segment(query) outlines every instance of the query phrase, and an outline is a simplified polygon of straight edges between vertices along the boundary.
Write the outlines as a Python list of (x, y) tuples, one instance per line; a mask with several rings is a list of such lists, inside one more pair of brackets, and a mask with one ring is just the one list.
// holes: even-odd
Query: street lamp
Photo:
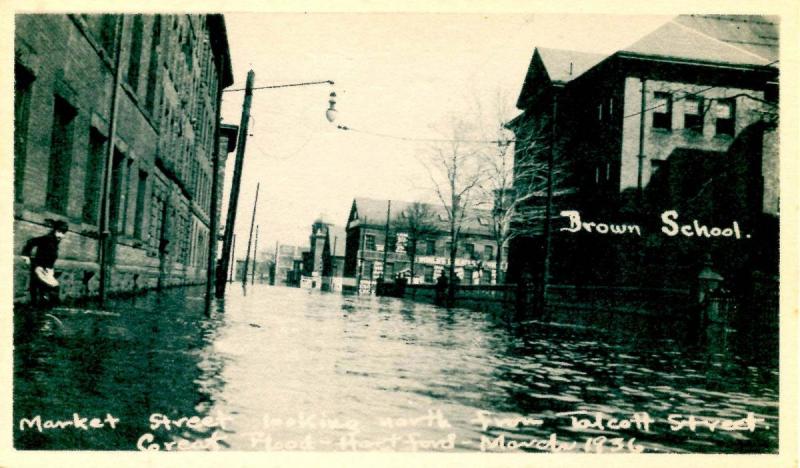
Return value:
[[(233, 230), (235, 222), (245, 149), (248, 133), (248, 123), (251, 117), (250, 110), (253, 90), (282, 88), (323, 84), (334, 85), (333, 81), (329, 80), (253, 87), (255, 74), (251, 69), (247, 76), (246, 87), (241, 89), (227, 89), (222, 92), (244, 91), (245, 95), (242, 110), (241, 123), (239, 129), (239, 138), (235, 163), (225, 231), (223, 241), (222, 255), (220, 261), (221, 268), (212, 275), (212, 259), (215, 255), (216, 237), (209, 243), (209, 263), (206, 295), (210, 298), (211, 283), (216, 275), (216, 297), (223, 297), (225, 290), (225, 274), (231, 261), (231, 250), (233, 238)], [(336, 92), (331, 92), (329, 96), (329, 107), (326, 111), (326, 117), (330, 123), (335, 120), (337, 113), (335, 108), (336, 100)]]
[(336, 118), (338, 112), (335, 108), (336, 100), (336, 93), (331, 91), (329, 98), (329, 107), (326, 111), (326, 117), (329, 122), (333, 123)]

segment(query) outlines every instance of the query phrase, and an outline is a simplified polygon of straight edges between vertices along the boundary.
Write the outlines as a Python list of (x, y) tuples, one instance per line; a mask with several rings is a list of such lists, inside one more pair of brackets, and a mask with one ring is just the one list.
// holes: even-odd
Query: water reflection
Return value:
[[(487, 314), (458, 309), (448, 310), (396, 299), (350, 296), (254, 285), (246, 291), (231, 287), (225, 299), (204, 303), (202, 288), (177, 289), (113, 303), (114, 315), (100, 315), (64, 310), (54, 312), (64, 325), (46, 317), (18, 313), (18, 331), (35, 330), (16, 334), (14, 406), (15, 422), (38, 414), (47, 419), (70, 419), (74, 411), (86, 416), (112, 414), (121, 420), (117, 431), (22, 431), (15, 427), (15, 447), (25, 449), (134, 449), (142, 434), (153, 434), (148, 442), (163, 448), (171, 441), (197, 441), (195, 448), (212, 448), (205, 443), (213, 436), (218, 447), (240, 450), (443, 450), (451, 441), (455, 450), (478, 450), (480, 438), (504, 436), (520, 441), (544, 440), (556, 432), (560, 441), (580, 443), (601, 433), (593, 428), (573, 429), (568, 412), (602, 413), (622, 419), (646, 412), (656, 422), (647, 433), (633, 428), (605, 429), (604, 437), (634, 438), (649, 452), (773, 452), (777, 450), (778, 381), (775, 343), (753, 335), (710, 330), (705, 340), (697, 340), (680, 323), (562, 312), (545, 317), (520, 317), (506, 313)], [(738, 419), (750, 412), (766, 421), (756, 432), (671, 431), (665, 421), (670, 414)], [(173, 420), (193, 416), (223, 418), (225, 423), (152, 430), (149, 419), (155, 412)], [(479, 410), (497, 417), (536, 417), (542, 424), (483, 428), (476, 420)], [(604, 332), (593, 328), (598, 322), (607, 325)], [(420, 439), (442, 442), (422, 446)], [(451, 427), (440, 427), (443, 417)]]

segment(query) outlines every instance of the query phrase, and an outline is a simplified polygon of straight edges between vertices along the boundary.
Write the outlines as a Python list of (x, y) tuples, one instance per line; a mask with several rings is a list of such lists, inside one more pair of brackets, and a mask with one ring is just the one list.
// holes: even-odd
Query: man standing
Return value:
[(66, 222), (58, 220), (51, 223), (51, 231), (46, 235), (30, 239), (23, 248), (22, 253), (30, 267), (30, 274), (29, 287), (31, 298), (31, 305), (38, 306), (47, 304), (54, 300), (58, 300), (58, 288), (59, 284), (54, 275), (54, 265), (58, 257), (58, 247), (61, 240), (65, 237), (68, 227)]

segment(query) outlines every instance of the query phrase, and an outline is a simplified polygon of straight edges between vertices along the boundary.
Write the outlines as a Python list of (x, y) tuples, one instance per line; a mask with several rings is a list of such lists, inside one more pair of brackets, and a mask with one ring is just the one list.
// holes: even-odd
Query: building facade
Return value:
[[(372, 293), (379, 278), (389, 282), (402, 276), (414, 284), (432, 284), (448, 269), (450, 240), (447, 219), (443, 209), (439, 206), (398, 201), (378, 200), (357, 197), (353, 202), (346, 228), (346, 243), (343, 270), (345, 285), (366, 293)], [(497, 251), (491, 231), (491, 213), (485, 210), (472, 209), (467, 211), (458, 244), (455, 271), (462, 285), (481, 284), (495, 284), (497, 279), (496, 268)], [(414, 237), (409, 234), (409, 217), (413, 216), (415, 206), (425, 206), (426, 218), (414, 221), (419, 225), (425, 225), (424, 233), (416, 236), (415, 248), (411, 246)], [(410, 249), (414, 250), (413, 275)], [(387, 239), (387, 211), (389, 216)]]
[(299, 285), (299, 271), (295, 275), (295, 261), (301, 261), (303, 248), (297, 246), (282, 244), (278, 244), (277, 249), (274, 284), (276, 285), (293, 286)]
[[(212, 167), (219, 124), (219, 107), (222, 89), (233, 83), (224, 18), (219, 15), (18, 15), (15, 19), (15, 254), (27, 239), (47, 232), (47, 220), (64, 220), (70, 229), (61, 246), (56, 270), (60, 272), (61, 294), (69, 298), (96, 295), (99, 285), (101, 227), (108, 226), (107, 291), (119, 292), (205, 281), (210, 232)], [(27, 271), (19, 256), (15, 264), (15, 300), (26, 300)]]
[[(641, 250), (633, 245), (606, 245), (608, 238), (579, 239), (587, 235), (566, 236), (560, 233), (567, 219), (558, 215), (564, 209), (579, 211), (584, 220), (635, 223), (658, 232), (659, 213), (648, 201), (666, 197), (649, 185), (674, 161), (672, 173), (676, 173), (677, 163), (691, 153), (697, 161), (708, 161), (721, 154), (721, 164), (694, 165), (681, 197), (674, 198), (674, 206), (710, 221), (721, 221), (724, 202), (717, 200), (705, 212), (691, 211), (709, 196), (702, 188), (712, 186), (736, 165), (730, 151), (745, 134), (752, 154), (758, 154), (759, 161), (749, 162), (749, 193), (760, 213), (777, 216), (777, 148), (774, 129), (777, 124), (778, 74), (778, 19), (759, 16), (690, 15), (677, 17), (628, 47), (608, 56), (536, 48), (516, 106), (524, 112), (509, 124), (519, 141), (545, 141), (546, 152), (532, 153), (526, 145), (516, 145), (517, 159), (554, 157), (548, 171), (558, 173), (556, 186), (551, 196), (552, 245), (563, 252), (572, 249), (573, 256), (584, 256), (598, 273), (610, 265), (602, 277), (582, 278), (587, 281), (617, 283), (637, 278), (619, 276), (630, 263), (604, 255), (599, 251)], [(510, 275), (518, 278), (525, 270), (540, 279), (546, 253), (544, 220), (538, 230), (532, 229), (511, 244)], [(586, 270), (577, 264), (563, 264), (560, 272), (554, 263), (555, 281), (582, 281), (573, 273)], [(753, 221), (749, 228), (757, 229), (756, 217), (743, 213), (727, 213), (728, 218)], [(547, 201), (546, 190), (535, 201), (542, 208)], [(778, 242), (770, 234), (764, 234), (761, 242)], [(751, 129), (761, 128), (760, 138), (752, 138)]]
[(319, 289), (326, 291), (342, 291), (342, 276), (344, 257), (345, 234), (341, 228), (326, 222), (320, 217), (311, 225), (311, 234), (309, 240), (309, 251), (303, 255), (303, 268), (300, 285), (302, 288)]

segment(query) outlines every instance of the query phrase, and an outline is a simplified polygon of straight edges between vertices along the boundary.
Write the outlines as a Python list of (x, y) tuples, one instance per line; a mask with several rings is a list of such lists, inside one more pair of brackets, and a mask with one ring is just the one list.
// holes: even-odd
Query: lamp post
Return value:
[[(235, 164), (224, 235), (220, 264), (220, 268), (216, 270), (215, 296), (219, 298), (223, 297), (226, 289), (225, 275), (231, 262), (231, 250), (241, 179), (250, 115), (253, 91), (257, 90), (325, 84), (334, 85), (333, 81), (329, 80), (254, 87), (255, 74), (251, 69), (247, 76), (246, 87), (241, 89), (226, 89), (225, 92), (244, 91), (245, 95), (243, 104)], [(335, 108), (336, 100), (336, 92), (331, 92), (329, 96), (329, 107), (326, 111), (326, 119), (332, 123), (335, 119), (338, 112)], [(209, 252), (215, 252), (214, 245), (216, 237), (209, 244)], [(209, 267), (207, 282), (213, 282), (214, 278)], [(217, 177), (216, 171), (212, 177)]]

